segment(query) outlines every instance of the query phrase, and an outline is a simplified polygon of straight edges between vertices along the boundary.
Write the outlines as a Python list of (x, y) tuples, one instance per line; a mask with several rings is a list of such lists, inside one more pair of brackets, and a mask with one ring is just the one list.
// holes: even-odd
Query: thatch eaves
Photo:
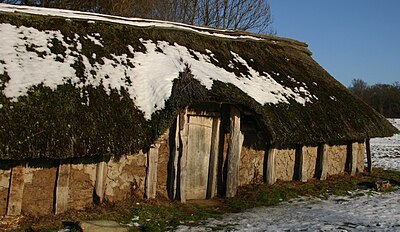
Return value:
[(368, 138), (390, 136), (398, 132), (385, 118), (354, 96), (313, 60), (306, 44), (294, 40), (239, 32), (223, 31), (169, 22), (125, 18), (61, 10), (12, 6), (0, 4), (0, 117), (0, 159), (47, 158), (63, 158), (111, 153), (123, 154), (144, 149), (171, 125), (181, 109), (195, 102), (221, 102), (241, 105), (253, 111), (266, 134), (268, 142), (279, 145), (327, 143), (337, 143)]

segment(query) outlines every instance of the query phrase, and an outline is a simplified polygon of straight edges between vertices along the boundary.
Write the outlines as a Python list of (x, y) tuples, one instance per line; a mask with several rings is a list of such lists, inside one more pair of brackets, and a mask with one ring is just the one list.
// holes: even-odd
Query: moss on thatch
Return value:
[[(70, 45), (70, 49), (78, 52), (74, 38), (78, 35), (82, 48), (79, 52), (88, 58), (90, 63), (101, 63), (103, 57), (113, 59), (112, 55), (130, 54), (127, 45), (131, 45), (136, 51), (147, 51), (139, 39), (175, 43), (204, 54), (207, 48), (214, 54), (218, 62), (211, 60), (213, 64), (235, 73), (246, 73), (247, 68), (236, 64), (237, 70), (228, 66), (234, 60), (231, 51), (240, 55), (255, 71), (270, 73), (275, 80), (285, 86), (295, 89), (301, 83), (319, 99), (303, 105), (293, 100), (289, 104), (285, 103), (261, 105), (234, 85), (215, 81), (211, 90), (207, 90), (199, 81), (193, 78), (189, 66), (174, 82), (172, 92), (163, 109), (153, 113), (151, 120), (147, 120), (125, 90), (106, 92), (104, 86), (90, 86), (80, 87), (68, 82), (54, 89), (41, 85), (32, 87), (26, 96), (19, 96), (16, 102), (6, 98), (4, 94), (0, 94), (0, 159), (51, 158), (65, 158), (109, 154), (125, 154), (147, 148), (158, 136), (166, 131), (172, 124), (181, 109), (196, 102), (217, 102), (242, 105), (254, 112), (266, 135), (266, 141), (278, 145), (326, 143), (337, 143), (374, 137), (390, 136), (398, 132), (385, 118), (354, 96), (343, 86), (334, 79), (311, 58), (311, 54), (304, 44), (293, 40), (264, 36), (264, 40), (227, 39), (200, 34), (192, 31), (152, 27), (145, 28), (107, 22), (92, 23), (85, 20), (69, 20), (59, 17), (39, 16), (20, 13), (0, 13), (0, 23), (6, 23), (18, 26), (33, 27), (39, 30), (58, 30), (64, 35), (64, 42)], [(65, 48), (60, 41), (54, 40), (51, 52), (59, 55), (56, 60), (62, 63), (65, 56)], [(82, 60), (78, 59), (73, 65), (77, 75), (84, 83), (86, 76)], [(104, 47), (100, 46), (87, 39), (84, 35), (100, 33)], [(0, 74), (0, 90), (2, 91), (10, 78), (6, 71)], [(133, 65), (128, 62), (120, 65)]]

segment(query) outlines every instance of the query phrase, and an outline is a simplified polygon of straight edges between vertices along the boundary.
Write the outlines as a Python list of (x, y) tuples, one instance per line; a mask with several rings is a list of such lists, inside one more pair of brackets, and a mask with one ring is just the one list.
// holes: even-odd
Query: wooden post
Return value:
[(235, 107), (231, 105), (230, 112), (230, 129), (229, 150), (227, 160), (227, 172), (226, 197), (234, 197), (236, 194), (239, 181), (239, 167), (241, 150), (244, 138), (240, 130), (240, 111)]
[(106, 161), (102, 160), (98, 163), (96, 167), (96, 173), (95, 188), (96, 200), (95, 200), (97, 204), (99, 204), (103, 202), (106, 184), (105, 185), (107, 175), (108, 167), (108, 165)]
[(180, 197), (180, 201), (183, 203), (187, 202), (186, 201), (186, 189), (187, 161), (188, 141), (188, 137), (187, 112), (187, 108), (180, 114), (179, 119), (179, 130), (180, 146), (181, 150), (180, 153), (181, 157), (180, 158), (180, 179), (179, 183)]
[(372, 172), (372, 160), (371, 153), (370, 144), (370, 140), (368, 137), (365, 142), (366, 143), (366, 147), (367, 163), (367, 172), (371, 174)]
[(55, 204), (54, 213), (57, 214), (67, 211), (68, 200), (69, 190), (70, 175), (71, 169), (71, 164), (63, 163), (61, 160), (57, 171), (56, 189), (55, 198)]
[(307, 174), (307, 170), (306, 166), (307, 162), (307, 158), (305, 153), (304, 150), (307, 147), (303, 146), (300, 146), (296, 149), (298, 149), (299, 155), (299, 180), (302, 182), (307, 182), (308, 178)]
[(320, 158), (320, 174), (319, 179), (321, 180), (325, 180), (327, 179), (328, 163), (326, 152), (327, 147), (326, 144), (320, 144), (318, 148), (318, 150)]
[[(178, 176), (179, 152), (179, 114), (176, 119), (174, 131), (173, 135), (174, 137), (174, 146), (171, 150), (170, 159), (169, 164), (170, 170), (168, 173), (168, 180), (169, 178), (168, 187), (168, 195), (170, 199), (177, 199), (177, 185), (178, 179), (177, 181)], [(172, 133), (170, 133), (171, 137)]]
[(214, 198), (217, 192), (217, 182), (218, 162), (219, 148), (220, 126), (220, 117), (214, 117), (213, 122), (212, 131), (211, 146), (210, 161), (208, 180), (207, 195), (207, 199)]
[(357, 159), (358, 147), (358, 143), (354, 142), (353, 141), (350, 145), (351, 150), (349, 154), (350, 154), (350, 160), (349, 171), (350, 175), (354, 176), (356, 174), (357, 168)]
[(266, 175), (265, 179), (267, 184), (271, 185), (275, 183), (276, 181), (275, 162), (276, 151), (278, 151), (274, 148), (272, 148), (268, 146), (267, 155), (267, 160)]
[(25, 168), (25, 164), (21, 164), (20, 166), (13, 167), (11, 171), (10, 177), (9, 194), (8, 193), (7, 210), (6, 215), (11, 216), (17, 216), (21, 214), (22, 207), (22, 203), (24, 187)]
[(147, 199), (153, 199), (156, 197), (157, 185), (157, 178), (158, 162), (158, 158), (160, 143), (155, 143), (157, 144), (153, 144), (149, 150), (147, 157), (147, 163), (146, 184), (146, 189), (145, 194)]

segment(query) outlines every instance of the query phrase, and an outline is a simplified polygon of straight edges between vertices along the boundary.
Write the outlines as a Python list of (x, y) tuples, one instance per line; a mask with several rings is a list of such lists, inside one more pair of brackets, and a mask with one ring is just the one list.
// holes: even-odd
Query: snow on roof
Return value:
[[(155, 41), (141, 39), (142, 45), (146, 48), (146, 52), (136, 51), (129, 43), (127, 47), (131, 54), (111, 55), (112, 59), (102, 57), (102, 62), (89, 63), (89, 58), (81, 53), (82, 45), (79, 39), (79, 35), (75, 34), (75, 38), (67, 38), (75, 43), (67, 44), (63, 34), (57, 30), (50, 30), (40, 31), (34, 28), (1, 23), (0, 28), (0, 74), (7, 72), (10, 79), (5, 85), (3, 92), (5, 96), (15, 101), (20, 96), (26, 95), (30, 87), (42, 84), (53, 89), (69, 81), (79, 87), (87, 85), (99, 86), (101, 84), (106, 88), (119, 90), (126, 89), (137, 106), (144, 112), (147, 119), (151, 118), (152, 113), (163, 108), (166, 100), (170, 97), (174, 79), (178, 78), (180, 73), (188, 65), (195, 79), (210, 90), (214, 80), (233, 84), (261, 104), (268, 104), (289, 103), (290, 98), (303, 105), (307, 102), (319, 99), (307, 90), (307, 86), (292, 89), (280, 84), (266, 72), (261, 73), (255, 70), (238, 54), (231, 52), (234, 58), (228, 67), (235, 68), (237, 64), (246, 67), (248, 72), (237, 75), (233, 72), (217, 66), (212, 62), (218, 62), (212, 52), (207, 49), (205, 54), (199, 52), (178, 44), (173, 44), (163, 41)], [(90, 20), (97, 20), (121, 23), (142, 27), (154, 26), (161, 27), (169, 27), (194, 31), (222, 37), (233, 37), (221, 34), (214, 30), (175, 23), (152, 20), (134, 19), (64, 10), (19, 6), (0, 4), (0, 11), (11, 12), (16, 11), (36, 14), (57, 16)], [(79, 58), (84, 65), (86, 81), (82, 82), (76, 75), (76, 71), (72, 66)], [(56, 40), (66, 49), (64, 56), (52, 53), (51, 49)], [(99, 46), (102, 46), (102, 39), (99, 33), (82, 36)], [(92, 57), (96, 57), (95, 51), (93, 51)]]
[(63, 17), (74, 19), (79, 19), (100, 21), (123, 24), (140, 27), (150, 27), (171, 28), (175, 29), (186, 30), (206, 35), (219, 37), (233, 39), (243, 39), (262, 40), (262, 38), (254, 36), (244, 35), (228, 35), (223, 32), (229, 32), (229, 30), (223, 30), (197, 26), (174, 22), (157, 20), (146, 19), (136, 18), (130, 18), (118, 16), (100, 14), (96, 13), (67, 10), (61, 9), (47, 8), (24, 6), (5, 4), (0, 3), (0, 11), (7, 12), (21, 12), (30, 14)]

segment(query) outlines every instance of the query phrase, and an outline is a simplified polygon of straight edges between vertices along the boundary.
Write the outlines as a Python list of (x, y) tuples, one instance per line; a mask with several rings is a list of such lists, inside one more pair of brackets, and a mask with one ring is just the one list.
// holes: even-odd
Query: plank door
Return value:
[(209, 173), (210, 159), (212, 140), (213, 117), (202, 116), (194, 115), (188, 115), (188, 140), (187, 163), (186, 197), (187, 200), (194, 199), (207, 199), (207, 193)]

